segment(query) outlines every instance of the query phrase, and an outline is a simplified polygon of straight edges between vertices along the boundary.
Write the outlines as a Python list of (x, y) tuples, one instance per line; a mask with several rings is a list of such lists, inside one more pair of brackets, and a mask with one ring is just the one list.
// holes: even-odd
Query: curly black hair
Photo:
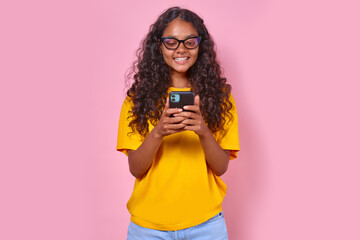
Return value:
[(166, 101), (168, 95), (167, 91), (171, 83), (171, 73), (170, 68), (165, 62), (160, 52), (160, 47), (159, 40), (168, 24), (174, 19), (179, 18), (192, 24), (201, 38), (199, 49), (198, 57), (195, 63), (188, 71), (188, 76), (193, 90), (195, 94), (200, 96), (200, 109), (204, 120), (210, 130), (214, 133), (223, 129), (227, 118), (231, 119), (232, 117), (229, 111), (232, 107), (230, 100), (231, 87), (222, 76), (220, 65), (216, 57), (215, 45), (202, 20), (198, 15), (189, 10), (176, 7), (172, 7), (163, 12), (154, 24), (150, 26), (150, 31), (142, 42), (141, 46), (137, 51), (137, 59), (134, 63), (127, 77), (134, 80), (130, 88), (128, 89), (127, 94), (132, 99), (133, 107), (130, 116), (131, 120), (130, 125), (134, 133), (136, 131), (144, 137), (149, 133), (149, 122), (155, 126), (161, 117)]

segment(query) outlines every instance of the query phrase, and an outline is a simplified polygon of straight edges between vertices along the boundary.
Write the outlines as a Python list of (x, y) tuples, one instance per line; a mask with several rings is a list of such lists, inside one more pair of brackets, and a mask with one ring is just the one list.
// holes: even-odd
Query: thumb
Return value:
[(196, 95), (194, 100), (195, 106), (199, 106), (198, 107), (200, 106), (200, 99), (199, 95)]
[(169, 108), (169, 98), (167, 97), (165, 106), (164, 111), (168, 110)]

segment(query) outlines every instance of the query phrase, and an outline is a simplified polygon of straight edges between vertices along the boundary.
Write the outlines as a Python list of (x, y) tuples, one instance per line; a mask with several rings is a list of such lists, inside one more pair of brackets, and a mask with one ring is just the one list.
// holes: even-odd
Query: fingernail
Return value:
[(178, 109), (178, 112), (181, 112), (182, 110), (183, 109)]
[(184, 109), (188, 109), (188, 106), (184, 106)]

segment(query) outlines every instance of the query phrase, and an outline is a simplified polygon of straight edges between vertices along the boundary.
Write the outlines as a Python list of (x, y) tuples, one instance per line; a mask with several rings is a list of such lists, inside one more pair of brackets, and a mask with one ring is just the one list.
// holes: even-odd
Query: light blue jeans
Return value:
[(175, 231), (162, 231), (145, 228), (137, 225), (132, 222), (131, 221), (128, 229), (128, 233), (127, 240), (228, 240), (227, 230), (224, 217), (222, 212), (221, 212), (205, 222), (200, 224), (193, 227)]

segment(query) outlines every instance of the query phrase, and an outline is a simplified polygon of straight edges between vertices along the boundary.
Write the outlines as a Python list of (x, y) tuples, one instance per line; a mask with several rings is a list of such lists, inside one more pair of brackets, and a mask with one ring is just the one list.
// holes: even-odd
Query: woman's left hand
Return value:
[(204, 136), (210, 133), (210, 131), (204, 121), (200, 110), (200, 99), (198, 95), (197, 94), (194, 101), (195, 105), (192, 105), (184, 106), (184, 110), (187, 110), (175, 115), (177, 116), (181, 116), (187, 118), (181, 122), (185, 125), (187, 125), (182, 129), (193, 131), (200, 137)]
[[(203, 149), (205, 154), (205, 158), (208, 165), (217, 176), (220, 176), (225, 173), (228, 167), (230, 156), (230, 151), (222, 149), (213, 137), (212, 133), (207, 126), (204, 121), (200, 110), (200, 101), (199, 96), (195, 96), (195, 105), (190, 106), (190, 105), (184, 107), (184, 111), (175, 115), (177, 116), (181, 116), (185, 118), (181, 123), (185, 125), (184, 130), (189, 130), (193, 131), (198, 135)], [(193, 112), (186, 112), (191, 111)]]

